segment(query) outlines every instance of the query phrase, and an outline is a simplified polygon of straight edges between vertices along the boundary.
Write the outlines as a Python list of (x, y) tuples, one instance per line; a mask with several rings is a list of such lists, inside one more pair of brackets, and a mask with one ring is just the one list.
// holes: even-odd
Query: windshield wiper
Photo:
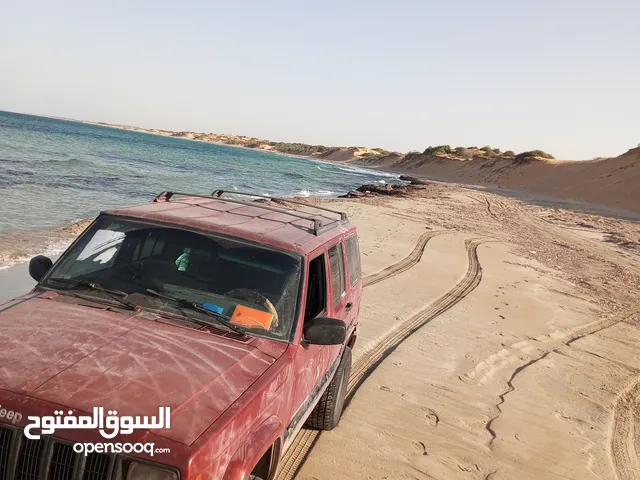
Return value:
[[(111, 289), (106, 288), (99, 284), (86, 279), (78, 278), (56, 278), (54, 277), (47, 280), (72, 286), (82, 286), (90, 289), (99, 291), (118, 303), (126, 307), (131, 310), (136, 310), (137, 306), (125, 299), (128, 295), (127, 293), (119, 290)], [(100, 300), (99, 297), (92, 297), (90, 298)], [(83, 298), (76, 294), (73, 295)]]
[[(185, 299), (165, 294), (152, 289), (147, 288), (145, 291), (155, 296), (168, 299), (173, 301), (188, 309), (197, 311), (206, 315), (216, 320), (218, 324), (220, 324), (236, 333), (243, 335), (247, 334), (241, 329), (231, 324), (229, 317), (219, 313), (214, 312), (195, 302)], [(189, 315), (189, 319), (204, 326), (213, 326), (213, 323), (194, 318)]]

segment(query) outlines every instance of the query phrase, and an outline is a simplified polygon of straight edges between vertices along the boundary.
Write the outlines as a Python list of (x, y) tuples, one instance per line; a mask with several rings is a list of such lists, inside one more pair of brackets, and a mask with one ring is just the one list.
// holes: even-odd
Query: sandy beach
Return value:
[[(329, 433), (303, 429), (280, 465), (278, 479), (513, 479), (640, 479), (640, 402), (640, 345), (635, 340), (640, 333), (640, 241), (639, 222), (563, 208), (525, 196), (521, 199), (454, 184), (432, 182), (408, 189), (404, 196), (367, 195), (356, 199), (314, 200), (347, 211), (360, 232), (365, 288), (362, 309), (362, 331), (355, 349), (346, 410), (339, 427)], [(27, 291), (33, 284), (24, 264), (0, 271), (1, 301)]]
[[(302, 431), (281, 466), (278, 478), (313, 480), (334, 478), (365, 479), (632, 479), (640, 478), (638, 423), (640, 412), (637, 393), (640, 379), (640, 347), (634, 340), (640, 333), (639, 305), (640, 269), (639, 223), (525, 203), (513, 198), (435, 182), (405, 198), (389, 200), (381, 197), (337, 201), (332, 205), (347, 211), (361, 232), (365, 289), (362, 312), (362, 334), (356, 347), (349, 393), (350, 402), (339, 427), (331, 432)], [(630, 244), (615, 238), (635, 238)]]

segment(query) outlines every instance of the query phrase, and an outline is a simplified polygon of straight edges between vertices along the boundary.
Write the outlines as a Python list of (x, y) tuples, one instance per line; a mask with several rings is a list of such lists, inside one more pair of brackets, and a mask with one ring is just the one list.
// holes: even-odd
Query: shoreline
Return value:
[[(310, 149), (325, 148), (328, 153), (314, 154), (293, 153), (279, 150), (272, 145), (284, 144), (295, 145), (286, 142), (274, 142), (267, 140), (231, 134), (209, 134), (197, 132), (184, 132), (184, 135), (175, 135), (183, 132), (160, 129), (150, 129), (126, 125), (121, 125), (83, 120), (79, 120), (78, 123), (110, 128), (123, 131), (128, 131), (184, 140), (194, 141), (235, 148), (266, 152), (289, 157), (333, 163), (348, 163), (363, 159), (356, 152), (361, 151), (379, 153), (376, 149), (369, 149), (365, 147), (328, 147), (303, 144), (294, 144), (303, 145)], [(205, 137), (217, 136), (223, 138), (230, 138), (251, 144), (246, 145), (202, 138), (192, 138), (191, 135)], [(397, 152), (385, 152), (390, 155), (379, 154), (379, 158), (390, 156), (400, 157), (404, 154)], [(350, 155), (347, 158), (340, 160), (331, 157), (334, 153)], [(264, 145), (272, 148), (260, 148)], [(259, 146), (250, 146), (257, 143)]]
[[(460, 188), (471, 192), (481, 191), (498, 195), (507, 199), (514, 199), (524, 204), (547, 207), (579, 213), (640, 223), (640, 214), (633, 212), (595, 204), (548, 196), (526, 191), (500, 188), (492, 186), (467, 184), (417, 173), (405, 174), (396, 170), (382, 167), (361, 166), (367, 170), (376, 170), (385, 174), (404, 177), (403, 184), (392, 184), (388, 183), (372, 185), (377, 191), (384, 190), (388, 186), (405, 188), (412, 185), (411, 178), (446, 187)], [(93, 221), (95, 217), (87, 217), (66, 222), (56, 227), (32, 230), (0, 233), (0, 240), (10, 235), (19, 239), (0, 243), (11, 244), (15, 247), (0, 250), (0, 272), (24, 265), (35, 255), (41, 254), (49, 256), (59, 256), (75, 238)], [(278, 197), (285, 199), (289, 198), (314, 203), (328, 203), (354, 200), (346, 196), (369, 185), (364, 184), (348, 192), (337, 192), (331, 196), (305, 196), (295, 195), (288, 197)], [(376, 192), (372, 194), (361, 194), (359, 198), (369, 201), (388, 203), (393, 200), (395, 196)], [(312, 158), (302, 158), (320, 163), (331, 163)], [(410, 197), (411, 193), (403, 194)]]
[[(578, 161), (560, 160), (538, 156), (546, 153), (534, 151), (514, 156), (496, 149), (490, 152), (484, 147), (458, 148), (454, 150), (447, 146), (431, 147), (421, 153), (415, 152), (406, 154), (362, 147), (328, 147), (305, 145), (308, 149), (326, 148), (326, 152), (318, 154), (295, 154), (261, 146), (273, 146), (281, 143), (245, 136), (172, 131), (86, 121), (82, 123), (117, 129), (266, 152), (324, 163), (336, 164), (397, 175), (405, 175), (448, 183), (486, 188), (495, 193), (511, 196), (529, 196), (548, 203), (558, 203), (573, 208), (631, 219), (640, 219), (640, 196), (634, 193), (640, 180), (640, 147), (631, 149), (618, 157)], [(232, 143), (212, 139), (213, 137), (232, 139)], [(240, 145), (236, 142), (252, 143), (252, 145)], [(205, 138), (192, 138), (198, 135)]]
[(117, 130), (146, 134), (182, 140), (198, 142), (228, 147), (254, 151), (260, 151), (284, 156), (294, 158), (309, 160), (317, 160), (318, 157), (290, 154), (273, 150), (229, 144), (221, 142), (174, 136), (169, 134), (159, 133), (165, 130), (145, 129), (139, 127), (127, 126), (122, 126), (90, 121), (83, 121), (67, 120), (75, 122), (87, 124), (95, 126), (111, 128)]

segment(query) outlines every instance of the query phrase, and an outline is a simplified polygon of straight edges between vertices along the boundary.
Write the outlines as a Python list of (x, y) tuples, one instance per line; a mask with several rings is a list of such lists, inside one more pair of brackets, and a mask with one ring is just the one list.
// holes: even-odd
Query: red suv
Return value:
[[(362, 285), (358, 236), (344, 213), (280, 199), (254, 201), (257, 196), (218, 190), (207, 196), (164, 191), (149, 203), (102, 212), (55, 263), (42, 255), (33, 258), (28, 269), (38, 284), (31, 292), (0, 306), (0, 480), (140, 480), (273, 479), (280, 460), (301, 426), (328, 430), (339, 424), (351, 365), (351, 350), (357, 338)], [(80, 425), (100, 408), (121, 422), (109, 439), (98, 429)], [(164, 425), (146, 420), (160, 410), (171, 412)]]

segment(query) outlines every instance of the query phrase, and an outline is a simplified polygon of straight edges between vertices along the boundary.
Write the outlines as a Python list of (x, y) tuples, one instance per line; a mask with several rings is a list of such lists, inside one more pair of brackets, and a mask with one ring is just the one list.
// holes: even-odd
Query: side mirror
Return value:
[(38, 282), (40, 281), (53, 265), (53, 262), (46, 256), (39, 255), (34, 257), (30, 260), (29, 267), (29, 273), (32, 278)]
[(312, 320), (304, 327), (303, 340), (309, 344), (320, 345), (338, 345), (344, 343), (346, 338), (347, 328), (344, 321), (336, 319), (320, 317)]

